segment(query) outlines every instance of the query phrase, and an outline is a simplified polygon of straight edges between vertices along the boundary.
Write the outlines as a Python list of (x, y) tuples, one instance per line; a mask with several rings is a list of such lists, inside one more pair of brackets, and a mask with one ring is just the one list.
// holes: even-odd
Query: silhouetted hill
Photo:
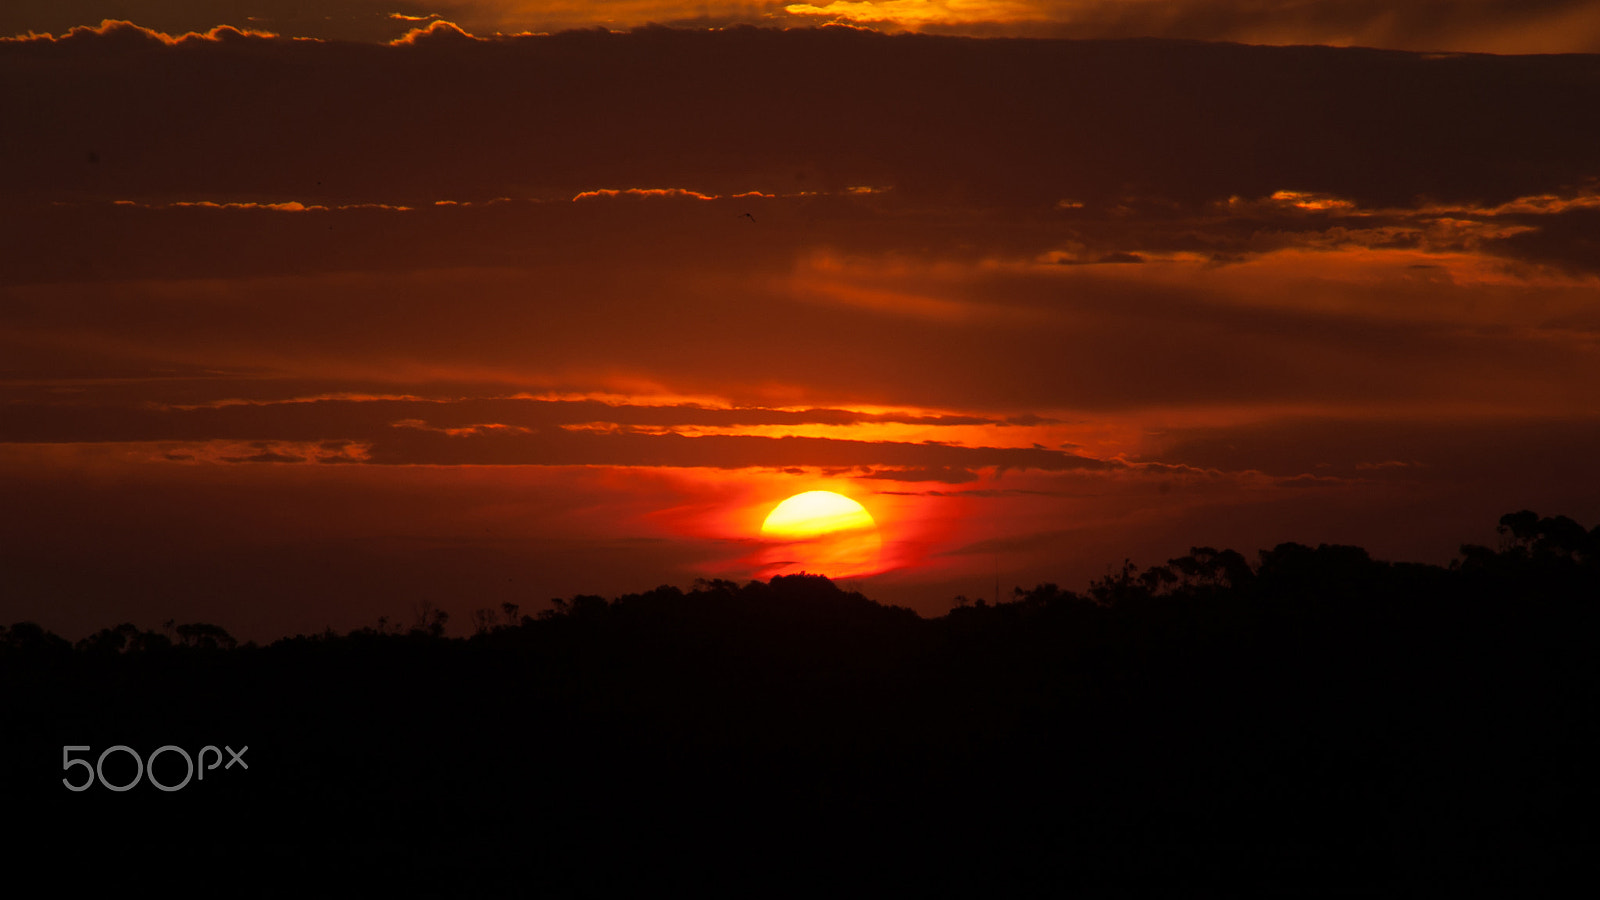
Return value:
[[(614, 896), (681, 886), (789, 895), (828, 890), (1012, 895), (1073, 890), (1101, 895), (1179, 889), (1192, 896), (1336, 896), (1484, 885), (1525, 896), (1546, 893), (1590, 863), (1596, 840), (1599, 668), (1600, 530), (1522, 512), (1503, 518), (1501, 548), (1468, 547), (1450, 568), (1372, 560), (1361, 547), (1280, 545), (1256, 559), (1207, 547), (1148, 570), (1129, 565), (1078, 593), (1047, 584), (928, 621), (808, 575), (565, 600), (538, 616), (480, 613), (472, 638), (445, 638), (439, 615), (404, 633), (373, 629), (240, 646), (214, 624), (175, 625), (172, 636), (117, 625), (73, 645), (25, 622), (0, 632), (8, 806), (41, 848), (72, 846), (88, 875), (156, 882), (161, 864), (250, 897), (344, 889), (420, 895)], [(97, 784), (75, 793), (86, 768), (61, 769), (67, 745), (92, 766), (106, 748), (217, 747), (218, 764), (246, 745), (241, 762), (164, 793), (143, 779), (123, 793)], [(115, 750), (101, 764), (109, 784), (134, 780), (132, 755)], [(152, 767), (169, 786), (186, 773), (180, 754), (168, 750)]]

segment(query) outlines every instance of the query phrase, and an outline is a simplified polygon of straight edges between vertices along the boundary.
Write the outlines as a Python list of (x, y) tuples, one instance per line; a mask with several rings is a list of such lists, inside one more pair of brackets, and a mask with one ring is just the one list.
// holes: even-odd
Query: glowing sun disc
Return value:
[(882, 542), (875, 520), (860, 503), (831, 491), (810, 491), (790, 497), (772, 510), (761, 527), (762, 537), (774, 542), (762, 556), (767, 576), (805, 572), (837, 578), (863, 575), (879, 571)]
[(816, 536), (844, 530), (876, 528), (876, 523), (864, 507), (852, 499), (831, 491), (809, 491), (791, 497), (782, 502), (768, 515), (761, 528), (761, 533), (766, 536), (791, 538)]

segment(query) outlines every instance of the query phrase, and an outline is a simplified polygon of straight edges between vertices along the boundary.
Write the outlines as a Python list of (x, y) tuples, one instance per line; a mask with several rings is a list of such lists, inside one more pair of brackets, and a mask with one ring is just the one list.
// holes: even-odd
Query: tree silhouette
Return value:
[(175, 630), (181, 642), (181, 646), (207, 650), (232, 649), (237, 646), (237, 641), (225, 630), (219, 626), (208, 623), (190, 623), (176, 626)]
[(430, 601), (423, 600), (413, 605), (413, 624), (409, 632), (414, 635), (426, 635), (431, 637), (438, 638), (444, 635), (449, 616), (447, 612), (434, 606)]
[[(1600, 826), (1582, 812), (1600, 806), (1600, 736), (1591, 715), (1600, 684), (1593, 648), (1600, 635), (1600, 578), (1590, 533), (1572, 519), (1517, 513), (1505, 518), (1502, 550), (1468, 546), (1452, 567), (1380, 561), (1359, 547), (1286, 543), (1260, 552), (1254, 567), (1237, 551), (1204, 547), (1146, 570), (1127, 560), (1079, 593), (1048, 582), (926, 620), (811, 575), (662, 587), (610, 599), (580, 593), (535, 616), (479, 609), (471, 637), (445, 637), (443, 611), (421, 604), (409, 636), (369, 628), (237, 647), (217, 625), (172, 626), (184, 645), (218, 652), (155, 651), (166, 638), (122, 622), (70, 645), (33, 622), (0, 629), (0, 686), (7, 703), (0, 758), (20, 772), (60, 758), (63, 744), (190, 749), (235, 738), (272, 755), (250, 771), (210, 772), (170, 807), (119, 793), (107, 833), (142, 854), (201, 812), (252, 811), (190, 838), (196, 858), (231, 867), (292, 829), (295, 840), (336, 852), (286, 857), (302, 868), (260, 875), (273, 890), (328, 877), (327, 865), (361, 869), (372, 854), (410, 846), (418, 822), (452, 823), (429, 833), (436, 859), (479, 864), (399, 868), (391, 892), (502, 894), (531, 885), (557, 895), (636, 893), (691, 869), (731, 877), (728, 859), (749, 865), (747, 888), (791, 870), (807, 890), (853, 878), (867, 854), (894, 877), (893, 890), (1024, 893), (1040, 885), (1089, 893), (1273, 893), (1286, 884), (1316, 884), (1332, 893), (1378, 893), (1396, 884), (1497, 882), (1534, 896), (1552, 894), (1562, 858), (1546, 848), (1600, 842)], [(94, 827), (52, 771), (8, 793), (8, 808), (49, 834)], [(528, 860), (511, 882), (487, 873), (485, 847)], [(504, 769), (485, 768), (485, 747), (506, 752)], [(305, 796), (336, 815), (306, 816)]]
[(60, 653), (71, 649), (71, 644), (53, 633), (47, 631), (36, 623), (29, 621), (15, 623), (0, 635), (4, 642), (3, 646), (21, 653), (39, 655)]
[(493, 609), (487, 608), (481, 608), (473, 611), (471, 615), (475, 636), (487, 635), (495, 626), (497, 615)]

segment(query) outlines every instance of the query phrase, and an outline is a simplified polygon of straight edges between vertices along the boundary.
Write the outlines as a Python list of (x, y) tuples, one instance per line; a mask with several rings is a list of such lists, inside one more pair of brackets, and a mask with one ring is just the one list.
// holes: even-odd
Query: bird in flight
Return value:
[(755, 220), (753, 214), (746, 212), (742, 213), (740, 217), (749, 218), (754, 224)]

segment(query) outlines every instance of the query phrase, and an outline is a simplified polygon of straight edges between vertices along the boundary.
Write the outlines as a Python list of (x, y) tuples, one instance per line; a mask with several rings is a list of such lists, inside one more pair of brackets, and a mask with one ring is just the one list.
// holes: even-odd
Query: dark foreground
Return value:
[[(9, 878), (38, 871), (61, 888), (209, 892), (239, 895), (635, 896), (685, 886), (703, 893), (917, 895), (980, 892), (984, 895), (1372, 896), (1480, 885), (1508, 896), (1555, 895), (1557, 884), (1593, 883), (1600, 854), (1600, 548), (1595, 531), (1529, 515), (1505, 517), (1502, 549), (1468, 548), (1452, 568), (1373, 562), (1360, 548), (1283, 545), (1251, 564), (1236, 553), (1202, 550), (1151, 571), (1125, 570), (1080, 594), (1044, 586), (999, 605), (967, 605), (936, 621), (879, 605), (812, 576), (569, 601), (539, 618), (482, 619), (472, 639), (372, 630), (232, 648), (226, 634), (197, 626), (167, 636), (115, 628), (73, 646), (24, 623), (0, 633), (5, 812), (14, 829)], [(132, 754), (102, 751), (123, 744), (143, 757), (168, 744), (223, 764), (170, 793), (187, 769), (181, 753), (165, 750), (135, 785)]]

